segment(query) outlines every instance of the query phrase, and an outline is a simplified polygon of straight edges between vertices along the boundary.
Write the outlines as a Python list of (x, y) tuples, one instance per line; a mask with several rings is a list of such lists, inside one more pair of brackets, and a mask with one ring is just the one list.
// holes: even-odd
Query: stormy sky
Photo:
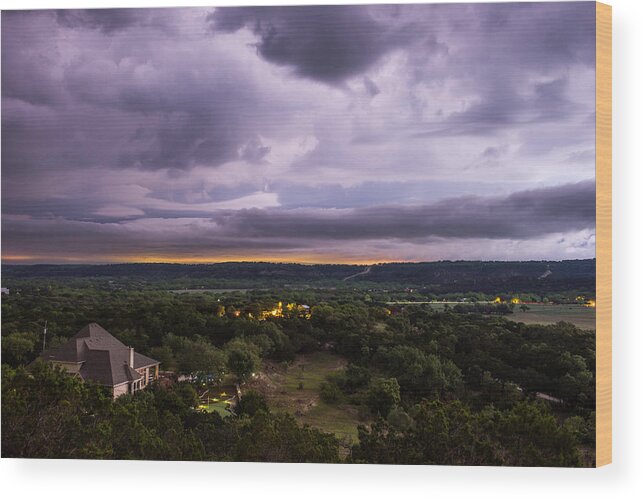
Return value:
[(396, 5), (356, 6), (24, 11), (2, 12), (2, 258), (4, 263), (162, 261), (198, 262), (236, 260), (320, 262), (427, 261), (445, 259), (511, 260), (593, 258), (595, 254), (595, 91), (594, 2), (569, 3)]

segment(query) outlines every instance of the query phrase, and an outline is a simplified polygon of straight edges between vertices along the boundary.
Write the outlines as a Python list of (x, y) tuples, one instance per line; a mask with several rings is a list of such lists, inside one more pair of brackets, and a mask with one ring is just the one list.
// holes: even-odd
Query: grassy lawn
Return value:
[(263, 393), (273, 410), (292, 413), (300, 423), (305, 423), (327, 432), (334, 433), (341, 439), (351, 438), (354, 443), (357, 438), (357, 426), (360, 422), (357, 416), (357, 408), (349, 404), (327, 404), (320, 400), (319, 387), (329, 374), (346, 366), (345, 360), (329, 352), (317, 352), (313, 354), (300, 356), (288, 367), (266, 362), (261, 373), (248, 387)]
[(330, 433), (333, 433), (342, 440), (349, 440), (353, 443), (357, 442), (358, 438), (357, 425), (364, 422), (359, 420), (357, 414), (357, 407), (348, 404), (332, 405), (319, 401), (319, 403), (309, 411), (298, 418), (300, 422), (305, 423)]
[(235, 392), (235, 388), (233, 384), (229, 383), (225, 383), (221, 385), (208, 385), (204, 384), (202, 387), (198, 387), (197, 390), (201, 400), (200, 410), (204, 410), (209, 413), (216, 412), (223, 417), (227, 417), (232, 414), (227, 409), (230, 405), (227, 401)]
[(208, 405), (199, 406), (200, 409), (204, 410), (209, 413), (215, 412), (219, 413), (219, 415), (223, 417), (227, 417), (232, 414), (226, 408), (230, 405), (224, 401), (215, 401), (217, 402), (212, 402)]

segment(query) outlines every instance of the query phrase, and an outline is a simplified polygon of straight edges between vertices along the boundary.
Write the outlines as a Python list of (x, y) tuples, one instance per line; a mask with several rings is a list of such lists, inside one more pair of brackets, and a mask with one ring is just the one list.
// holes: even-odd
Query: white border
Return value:
[[(643, 497), (641, 415), (643, 411), (640, 364), (643, 353), (643, 330), (639, 313), (643, 292), (641, 217), (643, 213), (643, 197), (640, 192), (643, 181), (643, 162), (640, 153), (643, 79), (640, 60), (643, 47), (643, 3), (638, 0), (612, 0), (613, 10), (614, 111), (613, 269), (614, 320), (613, 335), (614, 372), (614, 427), (613, 464), (597, 470), (558, 469), (486, 468), (363, 465), (357, 466), (206, 463), (58, 461), (2, 459), (0, 463), (0, 486), (4, 497), (28, 497), (67, 498), (71, 495), (98, 499), (110, 497), (185, 498), (254, 497), (259, 499), (301, 497), (308, 499), (344, 497), (373, 497), (399, 498), (432, 496), (442, 498), (466, 497), (473, 499), (577, 497)], [(177, 1), (159, 0), (0, 0), (0, 9), (80, 7), (142, 7), (177, 6)], [(391, 2), (283, 0), (209, 1), (190, 0), (186, 5), (252, 5), (334, 3), (396, 3)]]

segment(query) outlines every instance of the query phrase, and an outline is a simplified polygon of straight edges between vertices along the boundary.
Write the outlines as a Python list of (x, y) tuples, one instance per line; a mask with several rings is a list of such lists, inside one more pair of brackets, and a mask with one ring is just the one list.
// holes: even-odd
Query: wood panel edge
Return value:
[(596, 467), (612, 463), (612, 225), (612, 37), (612, 6), (596, 2)]

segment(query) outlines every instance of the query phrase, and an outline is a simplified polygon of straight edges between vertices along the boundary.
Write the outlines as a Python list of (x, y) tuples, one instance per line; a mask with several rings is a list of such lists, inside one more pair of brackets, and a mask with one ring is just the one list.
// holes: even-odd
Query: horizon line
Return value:
[(124, 261), (102, 262), (39, 262), (27, 263), (23, 261), (16, 260), (7, 262), (3, 258), (0, 262), (2, 266), (12, 266), (65, 265), (70, 266), (74, 265), (81, 266), (140, 265), (157, 265), (161, 264), (172, 265), (209, 265), (232, 264), (248, 263), (255, 264), (289, 265), (302, 265), (306, 266), (321, 265), (366, 266), (372, 266), (398, 264), (415, 264), (475, 262), (490, 263), (518, 263), (541, 262), (555, 262), (596, 260), (596, 256), (592, 258), (548, 259), (506, 260), (492, 259), (488, 260), (474, 259), (452, 259), (430, 260), (401, 260), (379, 261), (353, 262), (340, 261), (336, 262), (321, 262), (283, 261), (257, 260), (223, 260), (201, 261), (189, 262), (191, 261), (174, 261), (170, 260), (148, 261)]

